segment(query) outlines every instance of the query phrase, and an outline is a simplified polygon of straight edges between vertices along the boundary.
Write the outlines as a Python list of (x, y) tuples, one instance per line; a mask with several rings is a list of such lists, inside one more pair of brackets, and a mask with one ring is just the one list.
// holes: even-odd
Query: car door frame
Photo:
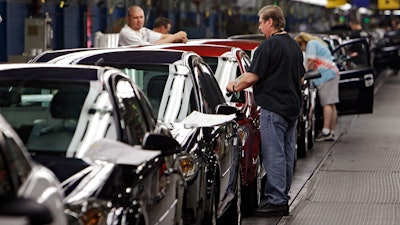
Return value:
[(343, 42), (333, 50), (333, 53), (336, 63), (339, 64), (352, 58), (349, 56), (345, 56), (350, 58), (341, 59), (337, 56), (343, 56), (343, 53), (348, 52), (344, 49), (352, 45), (360, 44), (364, 47), (366, 60), (365, 64), (362, 68), (346, 69), (340, 70), (339, 93), (339, 98), (340, 102), (336, 104), (339, 115), (364, 114), (373, 112), (374, 90), (374, 71), (371, 65), (370, 51), (368, 42), (366, 38), (358, 38)]
[[(143, 104), (139, 99), (140, 94), (138, 92), (137, 88), (133, 82), (125, 75), (121, 73), (117, 73), (114, 69), (106, 72), (104, 72), (108, 74), (104, 77), (107, 77), (105, 84), (108, 91), (110, 95), (112, 104), (114, 105), (115, 121), (117, 125), (118, 129), (118, 139), (128, 144), (142, 144), (140, 143), (130, 143), (132, 142), (131, 138), (127, 137), (125, 141), (123, 138), (123, 134), (124, 132), (121, 126), (121, 113), (120, 108), (117, 102), (118, 96), (116, 96), (116, 84), (122, 80), (127, 81), (130, 85), (132, 89), (134, 95), (137, 96), (137, 103), (141, 109), (139, 111), (146, 113), (152, 112), (150, 111)], [(151, 132), (155, 127), (155, 123), (154, 125), (155, 120), (151, 121), (148, 119), (146, 115), (143, 115), (144, 122), (146, 125), (146, 132)], [(153, 113), (149, 116), (153, 117)]]
[[(218, 216), (223, 216), (219, 213), (226, 211), (230, 204), (234, 204), (231, 199), (228, 199), (227, 193), (232, 190), (236, 195), (241, 190), (235, 190), (241, 180), (240, 173), (240, 151), (239, 147), (242, 144), (238, 140), (237, 134), (232, 131), (237, 129), (235, 121), (218, 126), (217, 130), (213, 129), (211, 136), (218, 139), (215, 151), (219, 160), (218, 159), (220, 173), (219, 174), (220, 183), (219, 196), (219, 203)], [(199, 74), (193, 74), (197, 88), (199, 93), (205, 94), (201, 87), (207, 86), (210, 88), (213, 94), (214, 100), (219, 101), (217, 105), (215, 101), (214, 103), (217, 106), (223, 104), (227, 104), (211, 68), (205, 63), (201, 57), (191, 57), (191, 67), (198, 67), (200, 71)], [(212, 97), (203, 96), (207, 102)], [(211, 109), (213, 110), (212, 114), (217, 114), (216, 109)], [(226, 205), (221, 203), (225, 201), (229, 203)]]
[[(166, 213), (175, 213), (174, 219), (178, 220), (181, 217), (182, 205), (181, 206), (183, 186), (179, 189), (173, 185), (183, 185), (183, 178), (179, 173), (171, 172), (172, 171), (177, 171), (176, 161), (174, 160), (175, 156), (171, 154), (172, 155), (162, 155), (156, 160), (156, 164), (163, 164), (170, 163), (170, 168), (168, 165), (164, 172), (160, 170), (164, 167), (160, 165), (159, 172), (159, 176), (164, 176), (166, 180), (164, 189), (156, 191), (154, 198), (158, 200), (147, 199), (149, 196), (140, 196), (144, 199), (138, 199), (139, 201), (145, 199), (147, 200), (147, 204), (142, 209), (147, 211), (144, 212), (146, 221), (162, 221), (167, 218), (160, 216), (159, 218), (155, 217), (161, 212), (152, 210), (155, 208), (160, 208), (160, 202), (164, 199), (170, 200), (171, 198), (174, 199), (171, 203), (171, 208), (166, 211)], [(132, 145), (143, 144), (141, 143), (132, 143), (132, 137), (126, 137), (126, 139), (122, 139), (123, 133), (129, 134), (121, 125), (120, 120), (123, 120), (121, 113), (121, 109), (117, 101), (120, 98), (116, 95), (117, 89), (117, 84), (120, 82), (127, 82), (129, 83), (135, 97), (127, 97), (135, 99), (136, 103), (141, 108), (137, 111), (144, 113), (152, 113), (150, 115), (154, 120), (151, 122), (146, 115), (142, 115), (146, 128), (145, 132), (153, 132), (155, 128), (155, 120), (152, 112), (149, 108), (150, 104), (147, 102), (142, 102), (139, 98), (139, 96), (143, 96), (138, 87), (129, 77), (121, 73), (117, 73), (116, 71), (112, 71), (112, 73), (109, 73), (106, 85), (112, 99), (112, 104), (114, 104), (115, 119), (120, 133), (120, 141), (124, 142), (127, 144)], [(173, 197), (165, 195), (164, 191), (168, 193), (176, 191)], [(127, 128), (127, 123), (124, 124)], [(143, 101), (147, 101), (145, 98)], [(148, 166), (153, 168), (154, 166)]]

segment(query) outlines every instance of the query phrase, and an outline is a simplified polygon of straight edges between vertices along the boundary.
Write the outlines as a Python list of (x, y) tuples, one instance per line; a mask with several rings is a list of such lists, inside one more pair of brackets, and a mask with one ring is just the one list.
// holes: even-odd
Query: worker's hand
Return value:
[(188, 41), (187, 34), (185, 31), (180, 31), (178, 32), (174, 34), (173, 34), (175, 38), (173, 39), (175, 39), (174, 42), (178, 42), (185, 43)]
[(236, 83), (236, 81), (231, 81), (227, 84), (226, 88), (227, 92), (234, 92), (237, 90), (234, 90), (234, 86)]
[(228, 83), (226, 87), (226, 93), (225, 93), (227, 97), (230, 97), (236, 90), (234, 89), (234, 85), (238, 82), (236, 81), (232, 81)]

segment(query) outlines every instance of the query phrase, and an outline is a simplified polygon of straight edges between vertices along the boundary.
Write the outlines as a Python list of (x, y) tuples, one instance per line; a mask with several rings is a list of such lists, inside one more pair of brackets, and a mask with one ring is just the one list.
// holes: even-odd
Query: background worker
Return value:
[(121, 30), (119, 36), (118, 46), (140, 45), (159, 44), (176, 42), (180, 42), (187, 43), (187, 33), (183, 31), (178, 32), (173, 34), (162, 34), (151, 30), (142, 26), (144, 26), (145, 17), (143, 9), (138, 6), (134, 5), (128, 8), (126, 18), (127, 22)]
[(163, 34), (169, 34), (171, 29), (172, 23), (172, 22), (169, 18), (163, 17), (157, 17), (154, 22), (153, 31)]
[(339, 71), (333, 61), (333, 57), (326, 43), (321, 39), (319, 37), (302, 32), (294, 38), (299, 44), (305, 53), (306, 63), (306, 68), (309, 70), (318, 70), (321, 74), (320, 78), (313, 79), (313, 83), (317, 88), (321, 106), (323, 109), (323, 128), (316, 137), (315, 141), (331, 141), (335, 140), (334, 133), (337, 121), (337, 112), (335, 104), (339, 102)]

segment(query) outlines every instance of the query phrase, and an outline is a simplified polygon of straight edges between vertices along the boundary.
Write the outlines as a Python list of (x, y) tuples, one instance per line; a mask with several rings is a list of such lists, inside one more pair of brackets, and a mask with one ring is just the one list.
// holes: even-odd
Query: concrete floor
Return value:
[[(295, 206), (297, 197), (302, 189), (306, 183), (311, 177), (318, 167), (322, 161), (327, 155), (329, 151), (333, 146), (335, 142), (316, 142), (313, 148), (309, 151), (307, 157), (303, 158), (297, 160), (297, 164), (292, 182), (292, 186), (289, 195), (291, 196), (290, 207), (291, 211)], [(274, 225), (279, 223), (281, 217), (270, 217), (272, 218), (254, 217), (253, 216), (249, 217), (243, 218), (242, 225)], [(338, 134), (343, 132), (345, 128), (353, 120), (354, 116), (345, 116), (339, 118), (338, 123), (337, 130), (339, 131)]]

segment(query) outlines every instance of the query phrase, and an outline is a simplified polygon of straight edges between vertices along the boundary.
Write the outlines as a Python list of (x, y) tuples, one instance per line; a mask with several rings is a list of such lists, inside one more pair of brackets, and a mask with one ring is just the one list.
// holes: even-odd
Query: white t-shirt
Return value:
[(161, 39), (162, 35), (162, 34), (151, 30), (147, 28), (143, 27), (138, 31), (136, 31), (132, 29), (126, 24), (125, 25), (121, 30), (119, 34), (119, 37), (118, 46), (139, 45), (146, 45), (153, 44), (157, 41)]

